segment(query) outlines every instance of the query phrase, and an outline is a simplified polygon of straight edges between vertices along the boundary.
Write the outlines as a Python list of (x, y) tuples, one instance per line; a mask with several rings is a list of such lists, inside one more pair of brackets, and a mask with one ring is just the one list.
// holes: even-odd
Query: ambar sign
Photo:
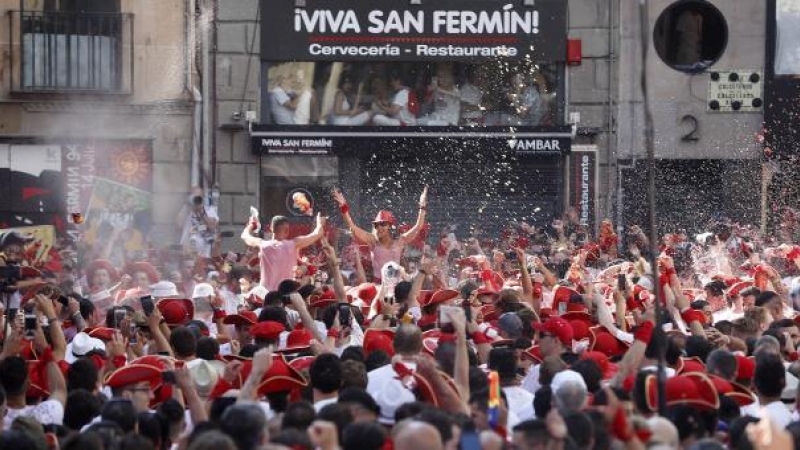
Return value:
[(424, 2), (420, 5), (410, 5), (407, 0), (340, 0), (334, 3), (326, 0), (307, 0), (299, 8), (294, 0), (262, 0), (262, 59), (270, 61), (333, 61), (361, 60), (370, 57), (407, 61), (453, 59), (460, 61), (471, 61), (503, 58), (512, 59), (531, 58), (537, 61), (563, 61), (566, 53), (566, 3), (562, 0), (537, 0), (533, 6), (525, 6), (522, 1), (464, 0), (441, 0)]

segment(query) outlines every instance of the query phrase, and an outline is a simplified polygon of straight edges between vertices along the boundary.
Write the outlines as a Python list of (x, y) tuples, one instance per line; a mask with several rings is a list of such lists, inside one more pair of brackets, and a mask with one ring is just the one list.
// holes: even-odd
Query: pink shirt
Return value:
[(259, 255), (260, 263), (260, 285), (270, 291), (275, 291), (282, 280), (294, 278), (293, 270), (297, 263), (297, 251), (293, 240), (266, 240), (261, 243)]
[(387, 248), (379, 243), (372, 247), (371, 253), (373, 269), (373, 273), (376, 280), (380, 280), (382, 276), (381, 272), (384, 265), (389, 262), (393, 262), (400, 264), (404, 248), (404, 244), (402, 239), (398, 239), (393, 242), (392, 247)]

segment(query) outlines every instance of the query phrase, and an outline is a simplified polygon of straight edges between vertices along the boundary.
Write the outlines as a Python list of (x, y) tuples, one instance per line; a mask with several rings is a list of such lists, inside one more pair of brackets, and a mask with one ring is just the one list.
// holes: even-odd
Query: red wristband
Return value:
[(215, 320), (219, 320), (224, 319), (227, 315), (225, 311), (220, 309), (213, 309), (213, 319)]
[(340, 211), (342, 215), (348, 214), (350, 210), (349, 205), (346, 203), (345, 203), (340, 206)]
[(333, 328), (327, 331), (327, 337), (338, 338), (339, 338), (339, 330)]
[(706, 322), (704, 314), (700, 311), (689, 308), (685, 311), (681, 313), (681, 316), (688, 326), (689, 323), (697, 321), (703, 326)]
[(123, 367), (127, 362), (127, 361), (126, 357), (122, 355), (117, 355), (119, 356), (115, 356), (112, 360), (112, 364), (116, 369)]
[(793, 246), (791, 251), (787, 254), (787, 259), (791, 261), (800, 258), (800, 246)]

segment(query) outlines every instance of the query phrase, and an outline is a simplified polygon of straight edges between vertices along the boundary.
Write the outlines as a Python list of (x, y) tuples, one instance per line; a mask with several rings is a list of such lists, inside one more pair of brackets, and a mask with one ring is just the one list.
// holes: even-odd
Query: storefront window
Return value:
[(563, 64), (532, 64), (523, 62), (469, 63), (387, 62), (288, 62), (271, 64), (267, 74), (271, 123), (283, 125), (386, 126), (550, 126), (561, 124), (562, 96), (558, 95), (562, 85)]
[(775, 61), (774, 71), (775, 75), (800, 75), (800, 47), (797, 46), (797, 42), (800, 42), (800, 3), (796, 0), (778, 0), (776, 4), (776, 20)]

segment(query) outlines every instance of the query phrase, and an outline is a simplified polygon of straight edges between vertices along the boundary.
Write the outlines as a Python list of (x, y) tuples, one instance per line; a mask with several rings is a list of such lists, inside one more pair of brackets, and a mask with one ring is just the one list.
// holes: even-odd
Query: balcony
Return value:
[(133, 89), (134, 71), (133, 46), (133, 15), (121, 13), (87, 13), (36, 11), (9, 11), (9, 37), (11, 44), (12, 75), (10, 79), (10, 91), (15, 94), (131, 94)]

